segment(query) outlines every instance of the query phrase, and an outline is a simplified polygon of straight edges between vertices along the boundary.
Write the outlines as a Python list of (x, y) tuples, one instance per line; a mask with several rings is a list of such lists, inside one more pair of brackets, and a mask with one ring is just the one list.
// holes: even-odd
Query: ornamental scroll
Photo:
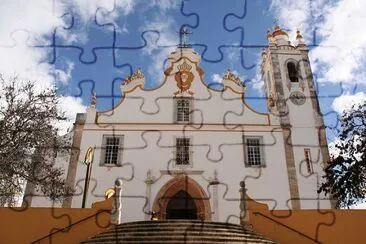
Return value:
[(244, 93), (245, 89), (245, 86), (237, 75), (235, 75), (229, 68), (222, 79), (222, 83), (224, 87), (224, 89), (228, 87), (229, 88), (233, 91), (237, 93)]
[(141, 88), (144, 87), (145, 80), (141, 69), (139, 67), (132, 75), (123, 80), (121, 86), (121, 90), (124, 92), (128, 92), (134, 89), (135, 87), (140, 86)]

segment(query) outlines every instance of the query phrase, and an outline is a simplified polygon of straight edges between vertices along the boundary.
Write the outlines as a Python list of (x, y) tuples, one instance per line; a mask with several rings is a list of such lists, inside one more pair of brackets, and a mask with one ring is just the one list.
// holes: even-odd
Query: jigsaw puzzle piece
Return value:
[[(199, 3), (191, 1), (182, 1), (181, 13), (184, 17), (188, 18), (182, 26), (186, 26), (193, 29), (196, 39), (202, 40), (202, 43), (195, 43), (194, 46), (203, 48), (203, 50), (198, 50), (202, 55), (202, 59), (208, 62), (214, 62), (216, 63), (221, 61), (223, 57), (222, 51), (220, 49), (220, 45), (229, 45), (233, 43), (227, 43), (227, 35), (229, 34), (225, 28), (224, 20), (226, 15), (233, 12), (237, 9), (241, 9), (245, 8), (245, 1), (236, 1), (229, 4), (219, 1), (203, 1)], [(212, 11), (207, 11), (207, 6), (220, 10), (220, 13), (215, 13), (214, 17)], [(239, 42), (241, 37), (238, 35), (235, 39)], [(207, 33), (207, 30), (215, 30), (215, 32)], [(213, 34), (216, 38), (211, 38)]]

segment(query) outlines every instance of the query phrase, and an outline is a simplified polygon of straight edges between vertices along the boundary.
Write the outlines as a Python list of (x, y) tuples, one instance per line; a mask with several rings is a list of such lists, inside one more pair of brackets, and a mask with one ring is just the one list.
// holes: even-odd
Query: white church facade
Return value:
[[(63, 166), (68, 184), (75, 187), (75, 195), (65, 199), (63, 203), (56, 206), (79, 208), (83, 205), (90, 208), (93, 202), (103, 200), (113, 188), (117, 179), (122, 180), (122, 222), (146, 220), (153, 218), (163, 219), (188, 218), (227, 222), (239, 222), (239, 182), (245, 181), (247, 196), (259, 202), (267, 204), (270, 209), (322, 209), (331, 208), (331, 201), (317, 193), (324, 166), (329, 159), (324, 124), (320, 111), (308, 55), (309, 51), (298, 32), (296, 43), (291, 44), (286, 33), (277, 26), (274, 31), (268, 33), (268, 47), (263, 51), (261, 69), (263, 76), (268, 109), (267, 113), (256, 112), (246, 103), (245, 96), (246, 87), (238, 77), (229, 70), (222, 78), (223, 89), (218, 90), (208, 86), (204, 79), (204, 71), (200, 66), (200, 55), (190, 46), (179, 46), (168, 56), (169, 66), (164, 72), (165, 79), (160, 86), (153, 89), (144, 89), (145, 78), (142, 70), (138, 70), (131, 76), (121, 82), (122, 100), (109, 111), (96, 111), (96, 98), (94, 97), (86, 112), (78, 115), (74, 125), (71, 155)], [(31, 206), (50, 206), (50, 202), (42, 197), (33, 196)], [(88, 148), (92, 148), (93, 160), (88, 166), (84, 163)], [(86, 197), (84, 193), (87, 168), (90, 174)]]

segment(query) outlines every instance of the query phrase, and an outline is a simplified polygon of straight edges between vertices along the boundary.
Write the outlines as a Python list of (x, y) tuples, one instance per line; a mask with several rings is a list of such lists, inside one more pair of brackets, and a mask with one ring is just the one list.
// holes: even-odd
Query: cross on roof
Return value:
[(184, 27), (182, 28), (181, 28), (179, 33), (180, 37), (180, 47), (186, 47), (188, 46), (187, 41), (188, 43), (188, 35), (192, 34), (192, 32), (188, 31), (189, 30), (185, 27)]

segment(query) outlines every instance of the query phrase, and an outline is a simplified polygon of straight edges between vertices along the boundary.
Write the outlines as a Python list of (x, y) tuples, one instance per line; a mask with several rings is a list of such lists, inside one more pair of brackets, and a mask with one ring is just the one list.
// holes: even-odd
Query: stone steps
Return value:
[(239, 235), (245, 235), (249, 236), (254, 234), (250, 232), (231, 231), (227, 230), (227, 231), (223, 230), (219, 231), (211, 230), (201, 230), (203, 231), (191, 230), (182, 229), (180, 230), (168, 230), (170, 231), (161, 230), (153, 231), (149, 230), (145, 230), (129, 231), (125, 230), (125, 232), (119, 232), (115, 230), (112, 230), (108, 232), (103, 233), (99, 234), (102, 236), (106, 236), (111, 234), (115, 235), (117, 232), (119, 235), (130, 236), (136, 234), (148, 236), (159, 235), (171, 235), (171, 232), (174, 232), (175, 235), (181, 234), (182, 235), (189, 232), (192, 235), (203, 235), (201, 234), (210, 235), (216, 235), (223, 236), (230, 235), (234, 236)]
[[(184, 231), (188, 230), (195, 231), (206, 230), (212, 228), (213, 228), (218, 232), (225, 232), (229, 231), (234, 232), (238, 232), (242, 233), (243, 231), (252, 232), (249, 230), (238, 229), (227, 227), (210, 227), (204, 226), (206, 227), (192, 226), (173, 226), (175, 227), (166, 226), (160, 227), (162, 226), (145, 226), (141, 227), (120, 227), (112, 228), (116, 231), (120, 230), (137, 232), (142, 231), (147, 231), (151, 232), (158, 231)], [(146, 229), (143, 228), (147, 227), (146, 228)]]
[(113, 227), (107, 231), (99, 234), (94, 237), (80, 243), (88, 244), (105, 243), (157, 243), (274, 243), (274, 242), (255, 232), (249, 229), (243, 228), (242, 226), (228, 223), (212, 222), (206, 222), (195, 220), (170, 220), (166, 221), (143, 221), (119, 224)]
[[(231, 239), (236, 238), (240, 238), (253, 239), (253, 235), (247, 234), (248, 235), (237, 233), (230, 233), (222, 234), (224, 233), (206, 232), (192, 232), (188, 231), (190, 232), (185, 232), (163, 233), (138, 233), (139, 238), (145, 237), (149, 239), (154, 238), (165, 239), (169, 239), (177, 237), (181, 238), (183, 237), (186, 239), (197, 239), (197, 237), (201, 238), (205, 237), (213, 239), (218, 238), (229, 238)], [(136, 233), (107, 233), (109, 234), (99, 235), (98, 237), (101, 241), (101, 239), (105, 240), (113, 238), (120, 239), (129, 239), (134, 238), (136, 237)]]

